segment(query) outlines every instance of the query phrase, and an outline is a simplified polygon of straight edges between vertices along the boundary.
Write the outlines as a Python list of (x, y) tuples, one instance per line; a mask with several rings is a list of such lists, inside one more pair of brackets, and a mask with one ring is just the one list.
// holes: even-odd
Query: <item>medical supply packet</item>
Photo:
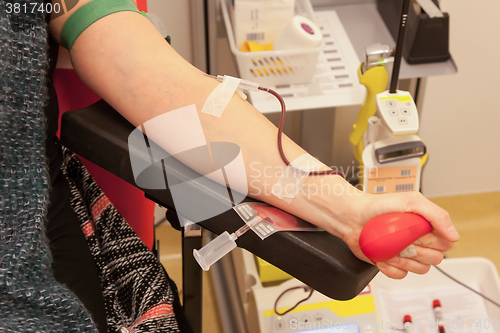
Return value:
[(303, 220), (268, 204), (257, 202), (243, 202), (233, 208), (246, 224), (251, 229), (263, 240), (278, 231), (322, 231), (324, 230)]

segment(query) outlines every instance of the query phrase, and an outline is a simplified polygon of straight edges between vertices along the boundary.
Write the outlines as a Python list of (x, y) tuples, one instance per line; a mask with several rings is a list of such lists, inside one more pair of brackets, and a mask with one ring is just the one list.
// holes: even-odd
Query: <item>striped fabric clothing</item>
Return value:
[(93, 256), (101, 278), (103, 295), (105, 304), (108, 328), (109, 333), (174, 332), (179, 332), (178, 326), (173, 308), (174, 294), (169, 278), (163, 267), (152, 252), (148, 248), (138, 237), (113, 206), (75, 155), (67, 149), (63, 149), (64, 160), (61, 168), (69, 183), (71, 194), (71, 205), (81, 222), (81, 226)]

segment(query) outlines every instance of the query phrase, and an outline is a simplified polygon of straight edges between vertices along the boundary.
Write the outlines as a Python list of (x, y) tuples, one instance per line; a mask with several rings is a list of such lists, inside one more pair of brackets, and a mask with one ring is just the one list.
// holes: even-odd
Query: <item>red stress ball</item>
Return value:
[(409, 213), (394, 213), (379, 216), (373, 219), (366, 224), (361, 232), (359, 242), (362, 251), (373, 263), (386, 261), (396, 256), (420, 237), (432, 231), (432, 227), (430, 223), (420, 215)]

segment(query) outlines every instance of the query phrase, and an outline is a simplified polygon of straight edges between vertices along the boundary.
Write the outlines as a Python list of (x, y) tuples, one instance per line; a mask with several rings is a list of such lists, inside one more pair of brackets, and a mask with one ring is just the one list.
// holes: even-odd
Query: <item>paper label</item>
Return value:
[(418, 166), (415, 165), (411, 166), (383, 167), (376, 167), (370, 168), (365, 172), (368, 172), (368, 181), (365, 185), (367, 193), (377, 194), (402, 192), (418, 190), (417, 178)]

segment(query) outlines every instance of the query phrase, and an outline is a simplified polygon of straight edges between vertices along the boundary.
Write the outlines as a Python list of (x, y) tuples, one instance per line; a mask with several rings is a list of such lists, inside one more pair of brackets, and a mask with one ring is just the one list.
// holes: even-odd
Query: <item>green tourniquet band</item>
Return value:
[(81, 7), (74, 13), (70, 16), (63, 27), (61, 34), (61, 45), (70, 51), (74, 43), (81, 33), (85, 30), (92, 24), (98, 20), (106, 16), (116, 12), (127, 11), (132, 11), (140, 13), (131, 0), (94, 0)]

